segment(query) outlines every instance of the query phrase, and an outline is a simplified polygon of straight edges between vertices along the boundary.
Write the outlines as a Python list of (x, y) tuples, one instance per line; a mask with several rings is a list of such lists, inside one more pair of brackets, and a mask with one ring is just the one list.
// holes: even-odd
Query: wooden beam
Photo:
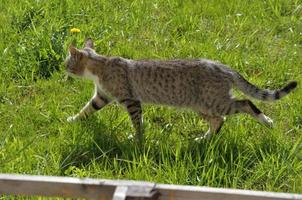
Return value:
[(116, 187), (121, 186), (127, 186), (127, 197), (149, 197), (150, 194), (155, 185), (154, 183), (138, 181), (110, 180), (101, 179), (99, 180), (95, 179), (81, 178), (61, 177), (49, 176), (36, 176), (22, 175), (4, 174), (0, 174), (0, 195), (14, 195), (37, 196), (62, 197), (81, 198), (92, 199), (111, 200), (115, 191)]
[(15, 195), (38, 196), (64, 197), (109, 200), (114, 199), (118, 200), (127, 199), (179, 200), (233, 200), (289, 200), (298, 199), (302, 200), (302, 195), (300, 194), (279, 193), (231, 189), (227, 189), (193, 186), (172, 185), (162, 184), (157, 184), (150, 182), (117, 180), (95, 179), (80, 178), (41, 176), (16, 175), (10, 174), (0, 174), (0, 195)]
[(230, 189), (216, 188), (208, 187), (188, 186), (174, 185), (158, 184), (155, 188), (161, 195), (160, 199), (171, 200), (171, 199), (176, 200), (185, 200), (183, 199), (190, 200), (290, 200), (297, 199), (302, 200), (302, 195), (298, 194), (281, 193), (271, 192), (254, 191), (248, 190)]

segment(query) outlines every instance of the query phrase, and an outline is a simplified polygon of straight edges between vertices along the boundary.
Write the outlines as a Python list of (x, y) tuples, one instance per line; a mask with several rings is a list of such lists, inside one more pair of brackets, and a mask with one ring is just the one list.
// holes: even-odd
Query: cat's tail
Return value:
[(274, 101), (280, 99), (288, 94), (294, 89), (298, 86), (296, 81), (292, 81), (282, 88), (280, 89), (275, 90), (261, 89), (258, 87), (252, 84), (245, 79), (238, 73), (235, 74), (233, 82), (236, 88), (237, 88), (245, 94), (259, 100), (266, 101)]

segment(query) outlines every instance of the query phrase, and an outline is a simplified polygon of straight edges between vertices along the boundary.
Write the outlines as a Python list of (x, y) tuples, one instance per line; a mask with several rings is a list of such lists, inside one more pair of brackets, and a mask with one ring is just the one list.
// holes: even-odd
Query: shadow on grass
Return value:
[(158, 166), (166, 162), (172, 165), (178, 160), (185, 162), (188, 157), (190, 158), (189, 162), (196, 164), (204, 165), (208, 163), (214, 163), (225, 166), (227, 163), (231, 163), (239, 159), (240, 154), (246, 152), (246, 147), (242, 141), (226, 141), (221, 134), (208, 141), (204, 140), (197, 142), (190, 136), (184, 136), (177, 144), (170, 140), (171, 135), (167, 135), (156, 139), (148, 138), (145, 145), (144, 150), (141, 150), (134, 139), (129, 139), (121, 133), (118, 133), (114, 127), (109, 127), (104, 123), (100, 121), (97, 117), (92, 116), (86, 121), (81, 122), (81, 129), (89, 132), (79, 135), (74, 142), (66, 147), (62, 153), (61, 170), (62, 174), (69, 166), (84, 167), (90, 164), (93, 159), (102, 164), (102, 160), (106, 159), (110, 162), (115, 159), (131, 161), (146, 157)]
[(109, 127), (95, 116), (92, 116), (88, 119), (90, 120), (79, 122), (82, 130), (86, 131), (78, 135), (73, 143), (68, 145), (64, 149), (62, 153), (61, 170), (61, 175), (64, 175), (65, 170), (71, 166), (82, 167), (91, 164), (92, 160), (99, 162), (102, 162), (103, 159), (111, 160), (114, 158), (125, 158), (129, 159), (132, 158), (134, 152), (139, 152), (139, 148), (137, 144), (131, 139), (126, 139), (121, 136), (114, 127)]

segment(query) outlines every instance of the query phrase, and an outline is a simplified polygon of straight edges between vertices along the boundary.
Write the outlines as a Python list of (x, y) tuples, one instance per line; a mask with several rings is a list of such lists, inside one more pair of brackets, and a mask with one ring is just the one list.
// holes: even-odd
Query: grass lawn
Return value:
[[(66, 0), (36, 0), (16, 1), (0, 0), (0, 173), (12, 173), (100, 178), (145, 180), (164, 183), (302, 193), (302, 94), (301, 90), (302, 76), (302, 2), (298, 0), (256, 0), (252, 1), (230, 0), (202, 0), (198, 1), (162, 0), (106, 1), (80, 0), (76, 1)], [(220, 133), (210, 141), (195, 142), (194, 137), (207, 130), (207, 124), (193, 112), (155, 105), (144, 105), (144, 121), (146, 145), (144, 152), (139, 154), (131, 137), (134, 132), (127, 114), (124, 109), (116, 104), (111, 104), (85, 121), (71, 124), (66, 121), (67, 117), (76, 113), (90, 98), (93, 93), (93, 83), (89, 81), (67, 78), (62, 63), (66, 55), (69, 44), (73, 43), (81, 47), (86, 36), (94, 39), (97, 52), (104, 55), (138, 59), (150, 58), (161, 59), (184, 58), (209, 58), (227, 64), (241, 73), (250, 81), (264, 88), (278, 88), (293, 80), (298, 80), (298, 88), (290, 95), (275, 103), (265, 103), (253, 100), (275, 122), (274, 129), (266, 128), (247, 115), (235, 115), (228, 118)], [(80, 28), (80, 33), (70, 33), (70, 28)]]

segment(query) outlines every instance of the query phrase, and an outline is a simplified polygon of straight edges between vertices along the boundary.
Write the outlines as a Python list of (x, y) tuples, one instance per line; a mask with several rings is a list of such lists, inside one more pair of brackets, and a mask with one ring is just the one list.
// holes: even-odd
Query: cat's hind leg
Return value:
[(69, 122), (73, 122), (78, 120), (85, 119), (90, 115), (97, 111), (101, 109), (110, 102), (110, 100), (102, 94), (99, 92), (95, 92), (95, 94), (91, 99), (80, 111), (80, 112), (73, 116), (68, 117), (67, 120)]
[(273, 120), (271, 119), (267, 116), (254, 105), (250, 100), (246, 99), (242, 100), (233, 100), (229, 106), (227, 110), (229, 110), (224, 114), (228, 115), (238, 113), (245, 113), (249, 114), (255, 118), (260, 122), (265, 125), (271, 128), (273, 127)]

